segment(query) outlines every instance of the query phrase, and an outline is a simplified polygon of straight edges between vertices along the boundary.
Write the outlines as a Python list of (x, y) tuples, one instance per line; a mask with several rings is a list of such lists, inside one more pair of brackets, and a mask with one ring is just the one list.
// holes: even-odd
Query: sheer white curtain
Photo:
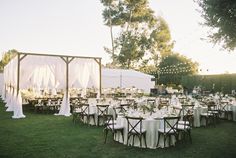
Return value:
[(17, 96), (16, 95), (15, 93), (15, 97), (14, 110), (13, 113), (14, 111), (12, 118), (25, 118), (25, 115), (23, 114), (22, 103), (22, 99), (20, 91), (19, 92)]
[(80, 62), (77, 63), (78, 66), (81, 66), (79, 70), (80, 70), (79, 73), (80, 71), (80, 76), (78, 76), (78, 80), (81, 85), (82, 89), (82, 93), (81, 95), (82, 97), (86, 96), (86, 89), (88, 85), (90, 73), (89, 71), (89, 67), (88, 62), (89, 64), (89, 59), (76, 59)]
[(66, 95), (65, 92), (63, 98), (59, 113), (54, 115), (59, 115), (70, 116), (71, 115), (70, 110), (70, 96), (68, 92), (68, 98), (66, 98)]
[[(60, 57), (42, 56), (32, 56), (28, 55), (22, 60), (21, 65), (22, 68), (20, 74), (21, 74), (20, 79), (20, 88), (24, 89), (25, 88), (30, 88), (35, 87), (45, 89), (43, 88), (50, 89), (55, 88), (57, 85), (58, 87), (61, 82), (64, 82), (64, 80), (60, 78), (64, 77), (64, 71), (63, 73), (64, 68), (61, 66), (65, 67), (64, 62)], [(58, 71), (60, 71), (60, 75), (58, 75)]]
[(76, 58), (70, 63), (69, 70), (69, 75), (70, 87), (83, 88), (81, 96), (84, 97), (86, 94), (86, 89), (88, 85), (90, 75), (90, 71), (89, 62), (91, 59), (82, 59)]
[(9, 107), (5, 110), (8, 111), (13, 111), (14, 97), (13, 92), (14, 94), (14, 92), (13, 88), (10, 88), (10, 90), (8, 94), (7, 107)]
[[(66, 85), (66, 64), (60, 57), (42, 56), (28, 55), (20, 62), (20, 82), (19, 89), (26, 89), (30, 88), (34, 89), (36, 88), (38, 92), (43, 88), (52, 89), (56, 92), (56, 89), (65, 89)], [(69, 87), (83, 88), (82, 96), (86, 96), (86, 89), (88, 86), (89, 81), (91, 81), (94, 87), (97, 88), (99, 87), (99, 67), (94, 59), (89, 59), (75, 58), (69, 65)], [(6, 87), (10, 86), (14, 87), (6, 91), (6, 98), (8, 109), (8, 111), (14, 111), (13, 118), (19, 118), (24, 117), (22, 110), (22, 100), (21, 95), (16, 96), (17, 92), (12, 90), (17, 88), (17, 68), (18, 60), (16, 56), (14, 59), (10, 61), (8, 65), (5, 66), (4, 71), (4, 83)], [(59, 113), (65, 115), (70, 115), (69, 97), (66, 99), (64, 94), (63, 104)]]
[(99, 67), (98, 63), (97, 63), (93, 60), (91, 61), (90, 62), (90, 80), (93, 87), (96, 88), (98, 94), (97, 97), (100, 98), (99, 83)]
[(8, 107), (9, 105), (9, 99), (10, 99), (9, 95), (10, 91), (10, 87), (6, 87), (6, 91), (5, 94), (6, 92), (5, 97), (6, 95), (5, 102), (6, 102), (5, 107)]

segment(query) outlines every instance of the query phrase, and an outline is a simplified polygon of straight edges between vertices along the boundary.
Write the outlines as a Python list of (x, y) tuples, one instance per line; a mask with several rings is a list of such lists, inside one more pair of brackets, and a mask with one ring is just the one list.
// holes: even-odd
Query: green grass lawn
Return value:
[(5, 112), (5, 108), (1, 102), (0, 105), (0, 158), (10, 157), (9, 158), (27, 157), (32, 158), (73, 158), (71, 157), (86, 158), (92, 157), (101, 158), (110, 158), (115, 157), (126, 158), (140, 158), (159, 157), (157, 158), (198, 157), (225, 158), (236, 157), (236, 122), (222, 121), (215, 127), (199, 128), (195, 128), (192, 130), (193, 144), (187, 143), (179, 143), (174, 147), (163, 149), (142, 149), (135, 147), (128, 147), (113, 141), (111, 135), (109, 135), (107, 143), (104, 145), (103, 131), (102, 127), (89, 126), (81, 124), (82, 123), (72, 124), (72, 117), (57, 116), (46, 114), (36, 114), (33, 112), (24, 112), (26, 119), (11, 119), (12, 112)]

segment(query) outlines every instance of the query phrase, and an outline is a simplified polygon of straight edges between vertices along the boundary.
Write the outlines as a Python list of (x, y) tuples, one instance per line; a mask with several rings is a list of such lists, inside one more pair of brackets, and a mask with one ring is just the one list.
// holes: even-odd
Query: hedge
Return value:
[(214, 92), (221, 92), (229, 94), (233, 91), (231, 90), (236, 90), (236, 74), (222, 74), (218, 75), (198, 75), (186, 76), (182, 77), (181, 82), (182, 85), (190, 91), (192, 91), (194, 87), (195, 86), (199, 86), (203, 89), (202, 90)]

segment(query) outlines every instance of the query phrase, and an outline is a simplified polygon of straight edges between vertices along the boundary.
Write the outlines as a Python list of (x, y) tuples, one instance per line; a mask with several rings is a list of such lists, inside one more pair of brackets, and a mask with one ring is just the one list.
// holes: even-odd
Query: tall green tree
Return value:
[(144, 44), (146, 40), (146, 39), (145, 35), (141, 33), (137, 33), (135, 34), (131, 31), (123, 31), (120, 36), (115, 40), (116, 50), (119, 50), (120, 53), (115, 55), (114, 58), (115, 56), (116, 61), (118, 61), (120, 67), (129, 69), (130, 68), (134, 68), (136, 67), (136, 63), (143, 57), (146, 50), (146, 48)]
[(181, 55), (177, 53), (173, 53), (163, 58), (160, 63), (158, 73), (155, 74), (157, 78), (159, 78), (161, 83), (167, 84), (169, 83), (180, 84), (181, 82), (182, 77), (184, 76), (196, 74), (198, 70), (198, 63), (194, 62), (190, 59), (185, 56)]
[(2, 60), (0, 62), (0, 71), (3, 71), (4, 70), (4, 66), (8, 64), (10, 60), (16, 56), (18, 52), (17, 50), (13, 49), (11, 50), (10, 50), (6, 52), (4, 52), (2, 56)]
[[(106, 48), (105, 50), (110, 54), (112, 54), (112, 60), (118, 62), (118, 66), (125, 68), (136, 68), (148, 61), (153, 60), (156, 66), (157, 64), (161, 53), (166, 52), (171, 49), (174, 44), (170, 42), (171, 38), (168, 26), (162, 18), (154, 16), (154, 12), (149, 6), (148, 0), (105, 0), (101, 1), (106, 8), (104, 9), (103, 14), (104, 20), (106, 25), (115, 26), (120, 28), (120, 34), (115, 38), (113, 50)], [(149, 58), (142, 59), (144, 56)], [(108, 8), (107, 6), (113, 6)]]
[(211, 29), (208, 36), (211, 42), (221, 44), (224, 49), (231, 50), (229, 51), (235, 50), (236, 44), (236, 1), (234, 0), (195, 0), (199, 5), (201, 8), (200, 13), (201, 11), (202, 16), (205, 20), (204, 25), (209, 26)]
[(164, 57), (169, 55), (173, 52), (172, 51), (174, 44), (171, 39), (171, 36), (170, 31), (168, 25), (162, 17), (158, 17), (157, 20), (157, 22), (155, 26), (150, 35), (150, 38), (148, 39), (150, 47), (149, 51), (151, 52), (152, 58), (154, 62), (154, 65), (157, 67), (160, 61), (160, 57)]

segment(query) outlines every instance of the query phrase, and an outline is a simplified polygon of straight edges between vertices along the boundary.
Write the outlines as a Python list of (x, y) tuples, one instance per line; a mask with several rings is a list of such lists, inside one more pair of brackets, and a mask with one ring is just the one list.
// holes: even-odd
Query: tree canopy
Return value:
[(156, 75), (160, 75), (158, 76), (159, 78), (161, 83), (166, 83), (164, 84), (171, 83), (180, 84), (181, 82), (181, 78), (184, 76), (195, 74), (197, 73), (198, 69), (198, 63), (194, 62), (190, 59), (183, 55), (181, 55), (177, 53), (173, 53), (163, 58), (160, 63), (159, 66), (158, 74), (154, 74)]
[(200, 13), (201, 11), (202, 16), (205, 20), (204, 25), (209, 26), (211, 29), (208, 36), (211, 42), (220, 44), (225, 49), (230, 51), (235, 50), (236, 44), (236, 1), (234, 0), (195, 0), (199, 5), (201, 8)]
[(18, 51), (14, 49), (8, 51), (4, 53), (3, 52), (2, 59), (0, 62), (0, 71), (3, 71), (4, 70), (4, 66), (8, 64), (11, 59), (15, 57)]
[[(113, 40), (112, 38), (112, 49), (107, 48), (105, 49), (111, 56), (113, 61), (118, 67), (127, 68), (137, 68), (141, 65), (145, 65), (152, 60), (152, 61), (157, 67), (160, 56), (171, 50), (173, 46), (173, 42), (171, 40), (170, 32), (167, 23), (160, 17), (156, 17), (153, 10), (149, 6), (148, 0), (101, 0), (101, 1), (105, 8), (103, 11), (103, 16), (105, 25), (111, 26), (120, 27), (120, 34)], [(111, 38), (113, 36), (111, 30)]]

